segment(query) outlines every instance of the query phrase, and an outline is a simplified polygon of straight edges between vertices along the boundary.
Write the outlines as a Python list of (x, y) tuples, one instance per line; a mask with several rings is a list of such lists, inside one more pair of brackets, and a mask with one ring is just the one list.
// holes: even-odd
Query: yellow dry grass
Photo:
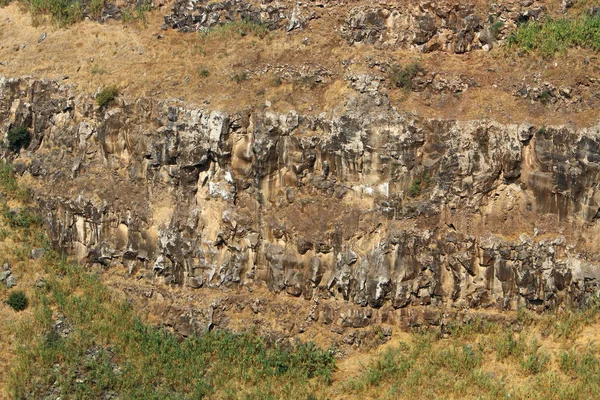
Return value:
[[(562, 110), (513, 96), (514, 92), (521, 83), (532, 83), (532, 74), (539, 74), (542, 81), (549, 81), (557, 87), (573, 87), (590, 82), (586, 79), (596, 73), (594, 63), (588, 62), (596, 56), (586, 51), (574, 50), (553, 60), (546, 60), (533, 56), (519, 57), (513, 52), (500, 48), (488, 53), (479, 51), (461, 55), (444, 53), (420, 54), (405, 50), (377, 50), (370, 46), (349, 46), (341, 37), (336, 28), (345, 15), (346, 8), (332, 9), (328, 16), (312, 21), (309, 30), (288, 33), (275, 31), (262, 38), (250, 34), (244, 37), (225, 29), (206, 35), (159, 30), (166, 7), (149, 13), (147, 27), (137, 23), (126, 25), (114, 20), (104, 25), (89, 21), (76, 24), (67, 29), (59, 29), (48, 23), (33, 27), (30, 15), (14, 4), (0, 9), (0, 60), (8, 65), (0, 65), (0, 75), (12, 77), (27, 75), (58, 80), (66, 84), (76, 85), (80, 90), (92, 93), (107, 85), (117, 85), (125, 96), (132, 98), (143, 96), (159, 99), (176, 98), (207, 107), (232, 111), (261, 108), (268, 100), (275, 111), (288, 112), (291, 108), (303, 113), (342, 112), (348, 98), (355, 94), (344, 79), (346, 75), (364, 72), (385, 77), (385, 73), (367, 66), (367, 57), (380, 62), (406, 64), (417, 60), (425, 68), (449, 79), (457, 77), (474, 79), (477, 86), (457, 95), (449, 93), (406, 93), (400, 89), (391, 89), (389, 94), (394, 108), (424, 117), (462, 120), (488, 118), (504, 122), (529, 122), (546, 125), (563, 123), (586, 127), (599, 121), (593, 105), (583, 109)], [(41, 44), (36, 42), (44, 31), (49, 35)], [(233, 77), (245, 74), (247, 78), (237, 82)], [(323, 78), (321, 83), (313, 83), (316, 76)]]

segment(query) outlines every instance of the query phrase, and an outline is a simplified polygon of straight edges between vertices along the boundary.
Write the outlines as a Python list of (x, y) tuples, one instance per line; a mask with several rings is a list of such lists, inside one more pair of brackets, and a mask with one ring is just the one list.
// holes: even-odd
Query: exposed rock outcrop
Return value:
[(490, 49), (497, 40), (502, 40), (518, 23), (539, 17), (544, 14), (544, 7), (535, 1), (502, 3), (492, 5), (489, 9), (482, 8), (473, 3), (419, 1), (406, 4), (385, 4), (362, 5), (351, 9), (342, 29), (342, 34), (350, 44), (357, 43), (370, 44), (380, 48), (417, 48), (423, 52), (438, 51), (448, 51), (460, 53), (482, 48)]
[(165, 15), (163, 28), (169, 27), (184, 32), (206, 31), (213, 27), (236, 21), (244, 21), (251, 24), (260, 24), (269, 30), (284, 29), (290, 31), (304, 27), (308, 21), (317, 17), (315, 12), (308, 9), (307, 5), (266, 1), (262, 1), (261, 4), (255, 5), (250, 2), (242, 0), (230, 0), (219, 2), (213, 2), (205, 0), (179, 0), (174, 3), (171, 14)]
[[(373, 104), (368, 94), (349, 101), (345, 112), (338, 115), (298, 115), (294, 110), (282, 115), (263, 108), (228, 114), (175, 101), (121, 100), (112, 108), (99, 109), (91, 98), (50, 81), (0, 78), (0, 128), (4, 134), (11, 126), (27, 126), (32, 134), (31, 144), (16, 157), (5, 151), (19, 175), (27, 176), (52, 241), (87, 262), (128, 268), (130, 272), (192, 287), (267, 286), (273, 291), (309, 299), (338, 298), (362, 306), (400, 308), (415, 305), (515, 308), (520, 305), (544, 309), (568, 301), (579, 302), (599, 292), (600, 262), (594, 242), (600, 213), (600, 128), (573, 129), (562, 126), (501, 125), (492, 121), (425, 120), (395, 112), (388, 104)], [(359, 318), (348, 326), (362, 325)]]

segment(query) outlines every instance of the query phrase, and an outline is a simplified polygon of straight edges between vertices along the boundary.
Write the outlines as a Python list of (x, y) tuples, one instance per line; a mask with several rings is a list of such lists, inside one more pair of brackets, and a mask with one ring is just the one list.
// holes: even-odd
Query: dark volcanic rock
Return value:
[(565, 301), (583, 301), (587, 296), (598, 293), (599, 259), (593, 239), (600, 213), (600, 137), (598, 127), (577, 130), (560, 126), (504, 125), (488, 121), (426, 120), (399, 114), (385, 105), (370, 108), (368, 100), (336, 116), (317, 116), (255, 111), (232, 115), (171, 100), (121, 100), (118, 106), (99, 110), (92, 99), (50, 81), (0, 78), (0, 128), (4, 134), (12, 124), (26, 125), (32, 133), (32, 145), (18, 156), (6, 154), (22, 174), (37, 182), (33, 194), (54, 245), (68, 250), (83, 261), (153, 273), (161, 282), (207, 288), (266, 284), (271, 290), (309, 299), (334, 298), (365, 307), (364, 314), (345, 314), (339, 324), (355, 327), (368, 325), (370, 308), (450, 305), (458, 307), (553, 307)]

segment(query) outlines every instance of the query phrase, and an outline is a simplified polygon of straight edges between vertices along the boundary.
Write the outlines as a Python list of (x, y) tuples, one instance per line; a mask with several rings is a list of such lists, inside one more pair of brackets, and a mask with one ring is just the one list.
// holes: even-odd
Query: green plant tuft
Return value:
[(10, 129), (7, 134), (7, 139), (9, 147), (11, 150), (17, 153), (23, 148), (27, 148), (31, 141), (31, 136), (27, 128), (27, 127), (19, 125), (20, 126), (15, 126)]
[(100, 75), (109, 74), (109, 71), (104, 67), (98, 64), (95, 64), (91, 67), (90, 72), (91, 74), (96, 75)]
[(421, 179), (417, 178), (413, 181), (413, 182), (409, 190), (412, 197), (418, 197), (421, 193), (421, 186), (422, 182)]
[(10, 294), (6, 303), (12, 308), (16, 311), (21, 311), (28, 307), (28, 301), (27, 297), (23, 291), (15, 291)]
[(100, 108), (104, 108), (114, 101), (119, 94), (119, 89), (115, 86), (110, 86), (102, 89), (97, 96), (96, 101)]
[(232, 75), (231, 78), (232, 80), (238, 84), (239, 84), (247, 80), (248, 80), (248, 76), (247, 72), (240, 72), (242, 73), (237, 73)]
[(494, 39), (498, 39), (498, 36), (500, 33), (505, 24), (504, 23), (503, 21), (499, 20), (495, 22), (490, 26), (490, 31), (494, 38)]
[(418, 74), (424, 70), (418, 62), (413, 62), (404, 67), (397, 65), (392, 65), (389, 70), (388, 74), (388, 78), (392, 86), (400, 88), (407, 90), (411, 90), (413, 87), (413, 80)]

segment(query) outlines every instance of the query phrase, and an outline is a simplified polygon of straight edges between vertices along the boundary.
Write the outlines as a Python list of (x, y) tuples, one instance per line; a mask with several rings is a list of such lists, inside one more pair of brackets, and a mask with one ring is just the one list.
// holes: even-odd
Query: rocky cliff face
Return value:
[(337, 298), (359, 306), (400, 308), (417, 305), (515, 308), (520, 305), (544, 309), (568, 301), (579, 302), (599, 292), (600, 262), (595, 242), (599, 229), (600, 127), (574, 130), (564, 126), (501, 125), (492, 121), (425, 120), (399, 112), (366, 94), (352, 97), (340, 115), (275, 114), (265, 107), (229, 114), (171, 100), (121, 99), (107, 109), (99, 109), (92, 98), (52, 81), (0, 78), (0, 128), (3, 135), (13, 126), (28, 126), (33, 142), (17, 155), (5, 150), (5, 157), (28, 183), (55, 245), (68, 249), (82, 261), (129, 269), (131, 275), (196, 288), (211, 288), (267, 285), (271, 291), (312, 299)]

